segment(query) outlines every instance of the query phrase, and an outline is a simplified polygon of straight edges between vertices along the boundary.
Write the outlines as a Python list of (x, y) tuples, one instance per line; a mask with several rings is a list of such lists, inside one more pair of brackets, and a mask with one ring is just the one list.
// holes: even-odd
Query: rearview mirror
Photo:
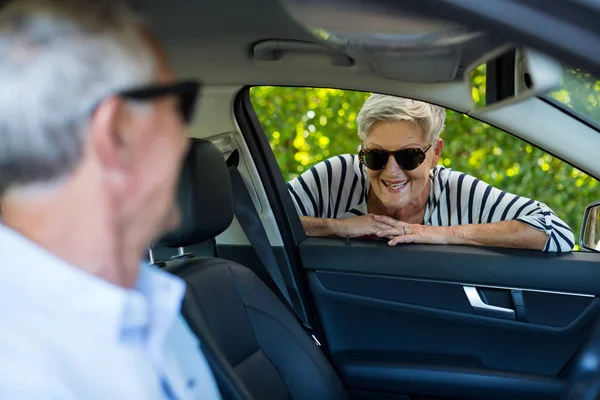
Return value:
[(587, 250), (600, 252), (600, 201), (591, 204), (586, 207), (584, 214), (580, 237), (580, 247)]
[(558, 87), (561, 83), (563, 70), (561, 64), (548, 56), (528, 48), (505, 46), (481, 58), (466, 70), (466, 80), (472, 100), (471, 111), (481, 111), (501, 107), (531, 97), (541, 95)]

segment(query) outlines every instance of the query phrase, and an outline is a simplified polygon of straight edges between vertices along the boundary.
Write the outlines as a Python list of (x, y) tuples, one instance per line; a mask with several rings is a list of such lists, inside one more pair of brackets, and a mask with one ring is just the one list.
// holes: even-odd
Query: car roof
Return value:
[[(471, 107), (470, 94), (462, 80), (465, 67), (482, 55), (505, 44), (479, 32), (471, 31), (475, 36), (461, 44), (448, 46), (448, 52), (456, 65), (452, 68), (452, 62), (443, 63), (439, 52), (424, 52), (420, 58), (382, 51), (374, 52), (367, 48), (354, 47), (346, 53), (355, 61), (351, 66), (334, 65), (329, 57), (317, 52), (295, 52), (271, 61), (256, 59), (253, 46), (263, 41), (297, 41), (321, 43), (306, 27), (297, 22), (279, 0), (222, 0), (218, 2), (208, 1), (178, 0), (177, 5), (159, 0), (144, 0), (140, 4), (158, 37), (165, 47), (179, 75), (200, 79), (206, 87), (231, 88), (232, 97), (243, 86), (267, 85), (327, 87), (393, 94), (435, 103), (472, 116), (509, 132), (557, 156), (593, 176), (600, 177), (600, 165), (596, 161), (595, 149), (600, 148), (600, 136), (595, 129), (539, 98), (531, 98), (510, 106), (488, 111), (468, 113)], [(420, 19), (411, 14), (387, 16), (376, 11), (368, 15), (346, 14), (346, 23), (337, 29), (347, 31), (353, 25), (360, 25), (363, 32), (374, 26), (393, 27), (396, 21), (414, 34), (447, 30), (456, 26), (443, 21)], [(324, 10), (317, 20), (326, 21), (331, 19)], [(210, 132), (196, 132), (193, 136), (208, 137)], [(428, 70), (432, 77), (427, 79)]]
[[(279, 0), (223, 0), (218, 2), (183, 0), (177, 2), (177, 6), (158, 0), (143, 1), (143, 9), (150, 17), (154, 30), (172, 58), (178, 71), (185, 75), (200, 75), (202, 82), (208, 85), (274, 85), (331, 87), (370, 91), (383, 91), (390, 88), (390, 79), (394, 80), (406, 95), (418, 96), (424, 94), (424, 100), (435, 101), (425, 94), (429, 91), (444, 86), (462, 80), (464, 68), (483, 54), (502, 45), (482, 35), (460, 46), (447, 46), (433, 54), (429, 48), (425, 54), (417, 54), (416, 49), (410, 57), (405, 54), (390, 54), (383, 51), (374, 53), (372, 49), (354, 49), (349, 53), (354, 62), (352, 66), (344, 67), (333, 65), (326, 57), (309, 53), (286, 55), (276, 62), (258, 60), (253, 53), (254, 45), (264, 41), (297, 41), (318, 43), (317, 39), (288, 13)], [(404, 26), (403, 30), (415, 36), (421, 33), (441, 31), (449, 24), (443, 21), (417, 21), (414, 16), (396, 17), (392, 18), (380, 13), (372, 13), (369, 24), (381, 27)], [(348, 21), (340, 29), (350, 26), (362, 15), (347, 12), (344, 16)], [(453, 104), (453, 108), (466, 109), (466, 104)], [(438, 98), (438, 102), (445, 103), (444, 98)]]

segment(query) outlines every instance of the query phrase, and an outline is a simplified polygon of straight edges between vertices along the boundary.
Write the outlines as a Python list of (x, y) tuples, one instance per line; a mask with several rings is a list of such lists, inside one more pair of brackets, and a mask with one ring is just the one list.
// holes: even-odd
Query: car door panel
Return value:
[[(415, 398), (495, 399), (520, 398), (559, 399), (564, 383), (564, 372), (587, 338), (600, 308), (600, 300), (596, 298), (598, 277), (596, 254), (576, 253), (558, 256), (529, 251), (488, 249), (467, 247), (410, 245), (390, 248), (384, 243), (373, 241), (349, 241), (311, 238), (299, 245), (313, 300), (332, 360), (347, 387), (358, 392), (357, 398), (376, 398), (375, 393), (399, 394)], [(465, 287), (474, 288), (484, 304), (516, 311), (514, 293), (521, 294), (525, 317), (518, 321), (516, 312), (513, 319), (478, 314), (467, 297)]]
[(343, 240), (327, 238), (310, 238), (303, 241), (299, 246), (304, 268), (310, 270), (320, 270), (365, 273), (423, 279), (480, 284), (487, 286), (516, 287), (557, 292), (594, 295), (600, 293), (600, 253), (575, 252), (566, 254), (548, 253), (531, 250), (500, 249), (466, 246), (434, 245), (406, 245), (390, 247), (382, 240), (352, 240), (348, 242)]
[[(478, 314), (471, 305), (465, 293), (464, 287), (474, 288), (480, 292), (487, 293), (485, 303), (506, 309), (513, 309), (510, 287), (501, 289), (450, 283), (365, 274), (319, 271), (309, 274), (314, 294), (318, 289), (325, 297), (336, 297), (339, 293), (353, 295), (350, 299), (366, 298), (386, 300), (424, 311), (433, 310), (437, 313), (452, 315), (462, 318), (465, 313), (476, 319), (482, 317), (486, 320), (490, 318), (504, 320), (492, 315)], [(574, 329), (595, 309), (595, 297), (588, 295), (578, 295), (522, 290), (527, 317), (526, 329), (538, 329), (550, 332), (554, 331), (558, 333)], [(497, 294), (506, 294), (511, 304), (499, 304), (498, 297), (490, 297), (490, 292)], [(508, 321), (519, 322), (515, 318)], [(518, 323), (519, 328), (524, 324)], [(501, 298), (502, 302), (507, 299)]]

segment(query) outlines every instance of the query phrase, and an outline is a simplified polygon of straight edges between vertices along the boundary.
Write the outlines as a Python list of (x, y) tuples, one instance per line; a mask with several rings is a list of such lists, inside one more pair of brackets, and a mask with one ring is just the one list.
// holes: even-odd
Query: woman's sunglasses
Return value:
[(417, 148), (411, 148), (394, 151), (390, 151), (378, 149), (362, 149), (359, 153), (359, 158), (362, 164), (366, 166), (369, 169), (377, 171), (384, 169), (388, 162), (390, 156), (394, 156), (397, 163), (402, 169), (407, 171), (414, 170), (424, 162), (426, 158), (426, 152), (432, 147), (431, 143), (427, 148), (423, 149)]

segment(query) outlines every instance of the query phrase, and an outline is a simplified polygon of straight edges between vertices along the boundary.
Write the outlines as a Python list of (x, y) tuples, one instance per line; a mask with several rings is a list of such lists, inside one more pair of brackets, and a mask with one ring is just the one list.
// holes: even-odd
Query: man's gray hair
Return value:
[(119, 90), (152, 82), (156, 66), (150, 45), (143, 37), (144, 22), (133, 10), (121, 2), (109, 0), (14, 0), (0, 10), (0, 196), (8, 190), (50, 185), (58, 182), (72, 171), (81, 159), (89, 123), (94, 107), (105, 97)]
[(446, 113), (444, 108), (439, 106), (415, 100), (400, 97), (378, 94), (372, 94), (365, 102), (360, 111), (357, 118), (358, 128), (358, 135), (362, 140), (366, 139), (373, 124), (379, 121), (390, 122), (394, 122), (404, 120), (412, 122), (419, 126), (428, 142), (432, 143), (439, 137), (441, 132), (444, 128)]

